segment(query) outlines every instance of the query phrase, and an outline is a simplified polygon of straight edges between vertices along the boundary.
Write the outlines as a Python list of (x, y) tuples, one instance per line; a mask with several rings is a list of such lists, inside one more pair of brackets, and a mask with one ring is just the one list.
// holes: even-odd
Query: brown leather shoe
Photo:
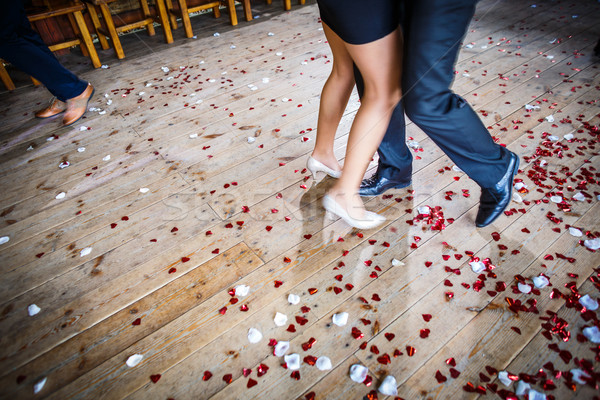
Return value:
[(56, 98), (53, 98), (49, 106), (43, 109), (36, 112), (35, 115), (38, 118), (48, 118), (59, 114), (65, 111), (67, 107), (65, 103), (61, 101)]
[(86, 112), (88, 103), (94, 93), (94, 87), (88, 83), (88, 85), (84, 92), (78, 96), (67, 100), (66, 105), (66, 110), (65, 114), (63, 118), (63, 125), (68, 126), (78, 121), (84, 114)]

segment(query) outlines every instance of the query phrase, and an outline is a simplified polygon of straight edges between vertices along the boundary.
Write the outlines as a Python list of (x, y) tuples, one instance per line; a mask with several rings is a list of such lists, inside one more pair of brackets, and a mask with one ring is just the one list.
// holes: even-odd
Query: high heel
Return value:
[(317, 173), (323, 172), (330, 176), (334, 178), (339, 178), (341, 175), (341, 171), (336, 171), (328, 167), (311, 156), (310, 155), (306, 163), (307, 169), (312, 173), (313, 179), (317, 180)]
[(356, 219), (350, 216), (347, 211), (332, 198), (328, 195), (325, 195), (322, 200), (323, 206), (329, 214), (334, 214), (341, 218), (348, 224), (359, 229), (371, 229), (376, 227), (383, 223), (386, 219), (386, 218), (376, 213), (364, 210), (364, 215), (362, 219)]

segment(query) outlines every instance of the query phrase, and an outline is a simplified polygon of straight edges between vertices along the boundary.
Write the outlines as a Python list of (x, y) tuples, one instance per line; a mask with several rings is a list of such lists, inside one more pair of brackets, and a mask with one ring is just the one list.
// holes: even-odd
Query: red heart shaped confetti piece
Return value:
[(296, 316), (295, 319), (297, 323), (303, 326), (304, 325), (308, 322), (308, 321), (309, 320), (304, 317), (300, 316)]
[(286, 263), (290, 263), (291, 261), (292, 260), (288, 257), (284, 257), (283, 261)]
[(342, 289), (338, 287), (334, 286), (333, 289), (333, 290), (336, 295), (342, 292)]
[(309, 355), (309, 356), (304, 357), (303, 361), (309, 365), (314, 366), (316, 363), (317, 358)]
[(410, 346), (406, 346), (406, 351), (408, 356), (411, 357), (415, 354), (416, 350), (414, 347)]
[(460, 375), (460, 372), (454, 368), (450, 368), (449, 371), (452, 378), (455, 379)]
[(311, 234), (307, 234), (303, 236), (305, 237), (304, 238), (307, 240), (310, 240), (308, 239), (312, 238), (312, 235)]
[(204, 371), (203, 377), (203, 381), (207, 381), (211, 378), (213, 374), (209, 371)]
[(388, 341), (390, 341), (394, 339), (395, 338), (395, 334), (391, 333), (387, 332), (389, 333), (385, 333), (385, 335), (384, 335)]
[(269, 368), (268, 366), (264, 364), (260, 364), (257, 368), (257, 376), (260, 377), (266, 374)]
[(257, 384), (257, 381), (251, 378), (250, 378), (247, 383), (247, 388), (251, 388)]
[(244, 377), (248, 377), (252, 372), (252, 370), (247, 368), (243, 368), (242, 372)]
[(377, 301), (381, 301), (381, 300), (378, 294), (373, 294), (372, 296), (372, 300)]
[(310, 295), (313, 295), (318, 292), (318, 289), (316, 288), (309, 288), (308, 291)]
[(174, 273), (178, 270), (174, 267), (173, 267), (169, 269), (168, 272), (170, 274)]
[(296, 329), (294, 324), (290, 324), (286, 330), (289, 332), (294, 333), (296, 332)]
[(182, 263), (188, 262), (190, 259), (189, 257), (182, 257), (181, 260)]
[(305, 397), (306, 400), (315, 400), (315, 396), (316, 396), (315, 392), (310, 392), (306, 394)]
[(271, 226), (267, 226), (264, 228), (268, 231), (271, 231), (273, 227)]
[(446, 364), (454, 367), (455, 365), (456, 367), (456, 362), (454, 358), (449, 358), (445, 361), (446, 363)]
[(171, 233), (177, 232), (178, 230), (178, 228), (177, 227), (173, 227), (171, 230)]
[(430, 332), (430, 330), (428, 329), (421, 329), (420, 332), (420, 337), (423, 338), (427, 338), (429, 336)]
[(110, 229), (114, 229), (117, 225), (117, 223), (111, 223), (110, 227), (112, 228)]
[(135, 319), (132, 323), (132, 325), (136, 326), (141, 324), (141, 318), (139, 318)]
[(217, 248), (213, 250), (212, 253), (215, 254), (219, 254), (219, 248)]
[(240, 311), (245, 312), (247, 312), (249, 308), (246, 304), (244, 304), (240, 306)]
[(364, 337), (364, 335), (358, 328), (354, 327), (353, 326), (351, 333), (354, 338), (358, 340)]
[(389, 355), (386, 353), (381, 356), (377, 358), (377, 361), (381, 364), (385, 365), (390, 364), (391, 360)]
[(378, 354), (380, 353), (378, 347), (374, 345), (372, 345), (370, 349), (371, 352), (377, 355)]
[(302, 306), (301, 308), (301, 312), (304, 313), (308, 313), (311, 309), (310, 307), (306, 306)]
[(347, 290), (351, 290), (355, 287), (352, 284), (348, 283), (345, 286), (345, 287)]
[(151, 375), (150, 378), (153, 383), (157, 383), (160, 379), (161, 378), (161, 374), (154, 374), (156, 375)]
[(431, 320), (432, 316), (431, 314), (422, 314), (422, 316), (425, 322), (429, 322)]
[(282, 281), (277, 280), (275, 281), (274, 282), (274, 287), (276, 288), (280, 287), (283, 283)]
[(300, 372), (298, 371), (293, 371), (290, 376), (292, 378), (296, 380), (300, 380), (301, 379)]
[(435, 375), (435, 377), (438, 383), (442, 383), (448, 380), (447, 379), (439, 370), (438, 370)]
[(212, 230), (211, 232), (210, 230), (206, 232), (206, 236), (211, 236), (212, 234)]
[(219, 311), (220, 314), (224, 315), (226, 313), (227, 309), (227, 307), (222, 307)]
[(250, 211), (249, 207), (247, 206), (242, 206), (242, 212), (247, 213)]

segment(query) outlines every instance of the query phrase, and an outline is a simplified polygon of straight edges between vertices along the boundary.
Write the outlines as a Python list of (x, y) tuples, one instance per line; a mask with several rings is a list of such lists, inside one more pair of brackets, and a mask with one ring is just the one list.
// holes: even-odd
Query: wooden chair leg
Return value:
[(3, 63), (0, 59), (0, 78), (8, 91), (12, 91), (15, 90), (15, 86), (13, 82), (5, 68)]
[(122, 59), (125, 57), (113, 20), (108, 5), (104, 3), (100, 4), (101, 12), (105, 22), (110, 37), (118, 59)]
[(291, 0), (284, 0), (284, 8), (286, 11), (291, 9)]
[(82, 37), (81, 41), (82, 40), (88, 52), (94, 68), (98, 68), (102, 65), (99, 59), (88, 29), (85, 21), (80, 10), (73, 13), (78, 27)]
[(270, 5), (272, 4), (272, 0), (266, 0), (266, 2), (269, 6)]
[(170, 25), (173, 30), (179, 29), (178, 28), (177, 19), (175, 13), (174, 14), (173, 4), (172, 0), (165, 0), (165, 3), (170, 20)]
[(235, 7), (235, 0), (227, 0), (227, 8), (229, 12), (230, 16), (230, 21), (232, 26), (236, 26), (238, 24), (236, 8)]
[(298, 0), (298, 4), (301, 5), (305, 5), (305, 0)]
[(253, 19), (251, 8), (250, 0), (243, 0), (243, 7), (246, 21), (252, 21)]
[(83, 40), (82, 39), (82, 34), (76, 23), (75, 19), (73, 15), (74, 14), (67, 14), (71, 27), (77, 38), (79, 38), (79, 46), (82, 53), (84, 57), (89, 57), (89, 53)]
[(220, 9), (219, 6), (215, 6), (214, 8), (213, 6), (213, 13), (215, 18), (219, 18), (221, 15)]
[(161, 25), (162, 25), (165, 42), (169, 44), (173, 42), (173, 38), (172, 33), (170, 26), (168, 13), (165, 4), (164, 0), (156, 0), (156, 5), (158, 9), (158, 13)]
[(86, 2), (87, 9), (95, 29), (96, 34), (101, 45), (102, 49), (107, 50), (109, 47), (108, 41), (107, 41), (105, 36), (101, 32), (100, 34), (101, 24), (98, 15), (98, 13), (95, 5)]
[(187, 3), (186, 0), (178, 0), (179, 10), (180, 8), (182, 21), (186, 37), (189, 38), (193, 37), (193, 31), (191, 25), (191, 21), (189, 15), (189, 11), (187, 7)]
[[(139, 0), (139, 3), (143, 13), (144, 17), (144, 19), (150, 18), (151, 16), (147, 0)], [(146, 24), (146, 28), (149, 36), (153, 36), (155, 35), (155, 31), (154, 27), (152, 23), (151, 23), (147, 25)]]
[(33, 77), (30, 77), (30, 79), (31, 79), (34, 86), (40, 86), (41, 84), (42, 83)]

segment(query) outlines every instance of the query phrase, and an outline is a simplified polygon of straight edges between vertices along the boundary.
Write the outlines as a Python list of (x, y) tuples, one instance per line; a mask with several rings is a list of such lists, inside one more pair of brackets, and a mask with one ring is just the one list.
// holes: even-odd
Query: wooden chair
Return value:
[[(220, 10), (219, 8), (221, 1), (218, 0), (214, 1), (213, 0), (203, 1), (198, 5), (190, 6), (188, 4), (188, 0), (177, 0), (178, 6), (177, 10), (173, 6), (173, 0), (166, 0), (167, 6), (173, 29), (177, 29), (177, 17), (181, 17), (185, 32), (187, 38), (191, 38), (193, 35), (189, 14), (195, 12), (212, 8), (215, 18), (220, 18)], [(236, 26), (238, 22), (235, 6), (235, 0), (226, 0), (227, 7), (229, 12), (231, 25)], [(251, 9), (250, 0), (240, 0), (243, 5), (245, 17), (247, 21), (251, 21), (253, 19)]]
[(46, 3), (46, 7), (27, 10), (27, 16), (30, 22), (38, 21), (59, 16), (66, 15), (77, 38), (63, 42), (52, 44), (48, 46), (51, 51), (55, 51), (79, 45), (83, 54), (91, 59), (94, 68), (99, 68), (101, 64), (88, 29), (83, 17), (82, 11), (85, 10), (85, 6), (78, 1), (55, 1)]
[[(291, 0), (283, 0), (285, 10), (290, 10), (291, 8)], [(305, 4), (305, 0), (298, 0), (298, 4), (300, 5), (304, 5)], [(272, 4), (272, 0), (267, 0), (267, 4), (270, 5)]]
[[(122, 59), (125, 57), (123, 49), (118, 35), (123, 32), (138, 28), (145, 27), (150, 37), (155, 34), (154, 26), (155, 18), (151, 15), (147, 0), (139, 0), (140, 8), (142, 12), (142, 19), (134, 22), (116, 25), (108, 5), (118, 0), (84, 0), (87, 6), (101, 46), (105, 50), (110, 47), (106, 38), (109, 37), (116, 52), (117, 58)], [(173, 39), (164, 0), (156, 0), (156, 5), (159, 23), (162, 25), (165, 41), (167, 43), (172, 43)], [(99, 10), (106, 26), (106, 31), (102, 26), (99, 17)]]
[[(0, 79), (3, 83), (8, 91), (12, 91), (16, 88), (12, 80), (5, 67), (5, 63), (6, 65), (8, 63), (2, 59), (0, 59)], [(41, 85), (41, 82), (40, 82), (33, 77), (30, 77), (30, 78), (35, 86), (37, 86)]]

